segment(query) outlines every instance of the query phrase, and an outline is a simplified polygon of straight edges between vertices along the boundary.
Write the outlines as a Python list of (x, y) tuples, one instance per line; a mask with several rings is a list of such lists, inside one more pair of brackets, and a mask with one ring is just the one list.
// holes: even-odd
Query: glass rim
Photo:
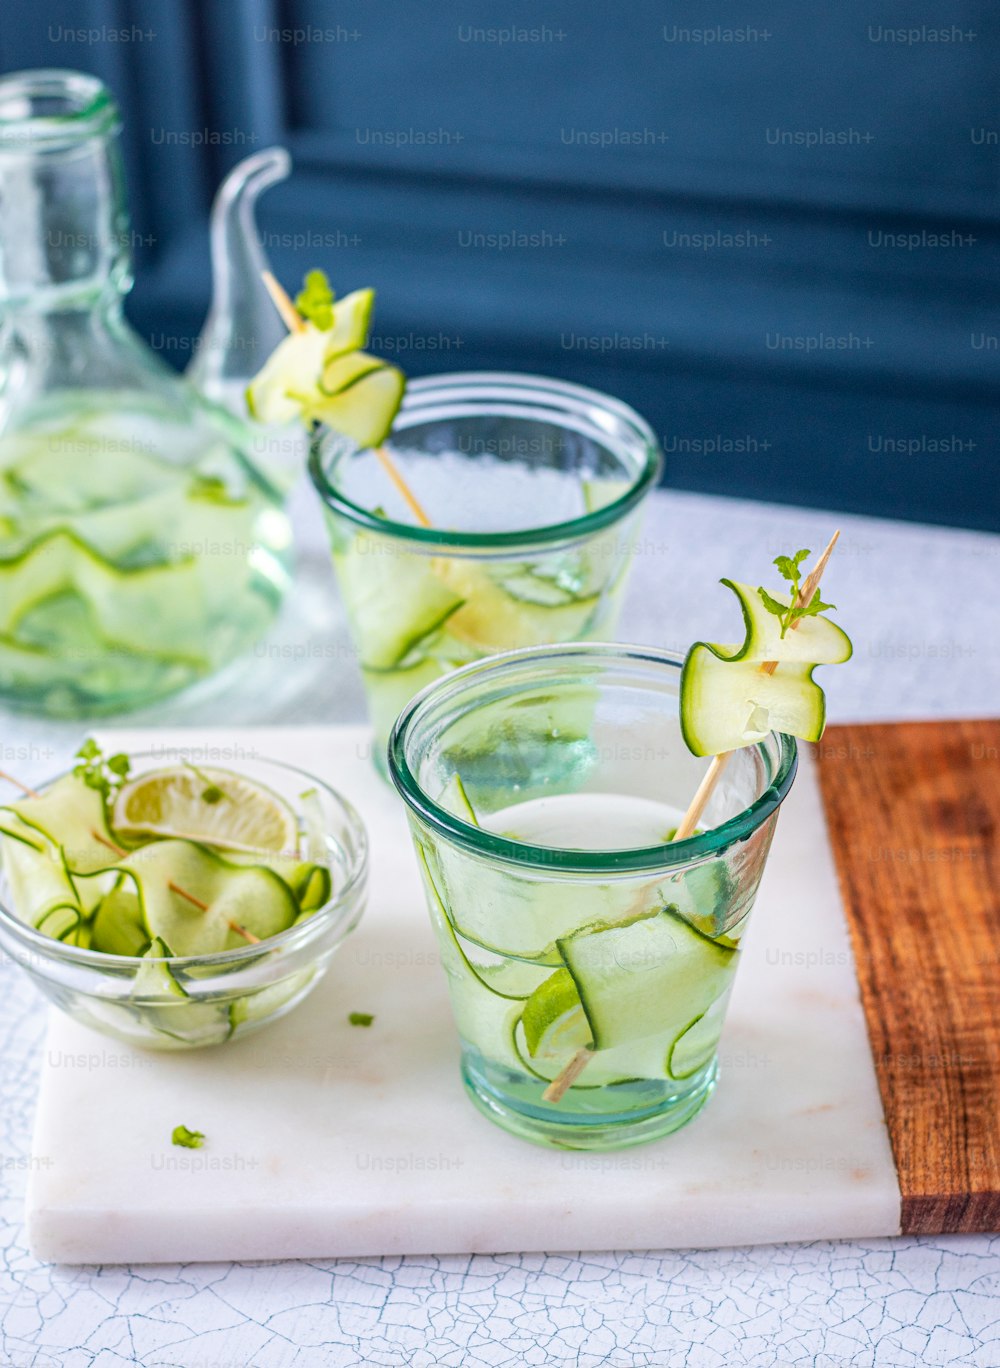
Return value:
[(675, 868), (718, 855), (735, 843), (749, 837), (775, 812), (789, 792), (797, 770), (798, 756), (795, 738), (775, 731), (749, 748), (763, 754), (769, 767), (773, 764), (764, 747), (773, 739), (777, 745), (777, 763), (767, 787), (751, 804), (715, 828), (684, 839), (658, 845), (611, 850), (572, 850), (517, 841), (464, 822), (430, 797), (420, 785), (405, 755), (409, 735), (420, 719), (420, 713), (449, 691), (459, 693), (475, 678), (547, 658), (586, 661), (638, 661), (680, 669), (684, 658), (674, 652), (652, 647), (590, 642), (527, 647), (491, 656), (462, 667), (430, 683), (410, 700), (395, 722), (388, 745), (388, 769), (394, 785), (409, 809), (442, 837), (478, 855), (519, 867), (598, 875), (642, 873)]
[[(119, 117), (117, 105), (111, 92), (101, 79), (89, 73), (64, 68), (42, 68), (11, 72), (0, 77), (0, 151), (25, 151), (35, 148), (71, 147), (88, 138), (109, 132), (118, 126)], [(6, 102), (17, 97), (63, 99), (67, 108), (59, 113), (5, 115), (3, 111)]]
[(625, 493), (603, 507), (569, 520), (502, 532), (475, 532), (428, 528), (383, 517), (347, 498), (331, 481), (324, 466), (323, 449), (335, 432), (321, 425), (311, 437), (308, 467), (312, 482), (325, 506), (359, 527), (412, 544), (469, 551), (498, 551), (576, 541), (617, 522), (638, 505), (658, 482), (663, 466), (663, 456), (651, 427), (632, 407), (598, 390), (531, 373), (473, 371), (430, 375), (408, 382), (399, 414), (418, 414), (422, 401), (456, 402), (488, 387), (509, 387), (513, 398), (520, 389), (522, 399), (562, 398), (582, 410), (586, 406), (599, 408), (622, 422), (642, 449), (642, 464)]
[[(294, 950), (311, 939), (318, 929), (328, 928), (336, 913), (343, 912), (365, 879), (368, 867), (369, 847), (367, 828), (353, 805), (329, 784), (297, 766), (262, 756), (254, 756), (252, 762), (271, 766), (299, 776), (312, 786), (324, 790), (346, 817), (357, 842), (357, 848), (345, 883), (320, 907), (302, 922), (260, 942), (200, 955), (160, 957), (157, 962), (182, 969), (197, 965), (227, 968), (260, 958), (263, 953), (277, 947)], [(38, 955), (39, 961), (52, 960), (100, 972), (104, 968), (136, 968), (145, 962), (144, 957), (115, 954), (67, 944), (48, 936), (21, 920), (4, 899), (0, 899), (0, 927)], [(183, 754), (184, 747), (167, 747), (161, 750), (137, 751), (129, 757), (134, 760)], [(37, 786), (42, 791), (72, 771), (64, 770)], [(200, 982), (210, 984), (214, 981), (206, 978)]]

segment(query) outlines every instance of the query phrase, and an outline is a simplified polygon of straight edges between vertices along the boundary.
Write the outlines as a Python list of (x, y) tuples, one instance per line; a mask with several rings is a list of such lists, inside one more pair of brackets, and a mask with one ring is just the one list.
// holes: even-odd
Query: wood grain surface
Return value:
[(1000, 886), (1000, 720), (830, 727), (819, 747), (821, 788), (849, 922), (868, 1029), (902, 1194), (903, 1233), (1000, 1231)]

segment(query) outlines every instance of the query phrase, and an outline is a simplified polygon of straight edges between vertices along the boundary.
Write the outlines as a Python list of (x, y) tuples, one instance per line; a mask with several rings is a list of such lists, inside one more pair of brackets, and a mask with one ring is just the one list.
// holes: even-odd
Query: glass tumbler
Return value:
[(706, 767), (683, 743), (678, 720), (679, 658), (655, 649), (592, 643), (522, 649), (469, 665), (427, 688), (404, 709), (391, 735), (389, 775), (405, 802), (461, 1044), (463, 1079), (475, 1106), (502, 1127), (535, 1142), (581, 1149), (613, 1149), (664, 1136), (699, 1112), (716, 1084), (718, 1043), (746, 929), (781, 805), (797, 768), (795, 740), (777, 733), (732, 755), (695, 836), (671, 840)]
[[(362, 449), (341, 434), (320, 430), (312, 446), (310, 471), (326, 510), (335, 570), (362, 673), (374, 732), (376, 763), (383, 768), (389, 729), (403, 705), (426, 684), (464, 663), (511, 648), (613, 636), (642, 503), (662, 470), (660, 452), (648, 424), (626, 405), (597, 392), (553, 380), (513, 374), (467, 373), (412, 381), (388, 442), (378, 451)], [(428, 525), (423, 524), (391, 477), (399, 472)]]

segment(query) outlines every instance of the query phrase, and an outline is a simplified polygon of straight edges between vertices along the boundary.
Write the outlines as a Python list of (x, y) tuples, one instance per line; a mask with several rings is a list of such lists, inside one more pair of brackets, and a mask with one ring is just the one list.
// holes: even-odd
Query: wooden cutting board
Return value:
[(830, 727), (820, 747), (820, 784), (850, 932), (873, 1057), (901, 1191), (901, 1228), (904, 1233), (1000, 1231), (1000, 868), (997, 857), (1000, 828), (1000, 720)]

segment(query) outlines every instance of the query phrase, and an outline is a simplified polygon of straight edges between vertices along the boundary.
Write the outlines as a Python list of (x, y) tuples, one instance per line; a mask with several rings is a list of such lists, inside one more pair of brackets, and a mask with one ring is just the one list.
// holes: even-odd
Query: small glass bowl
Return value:
[(358, 923), (365, 907), (368, 866), (368, 841), (365, 827), (353, 807), (320, 779), (292, 766), (220, 747), (161, 748), (133, 755), (130, 775), (187, 761), (210, 768), (229, 768), (273, 790), (294, 809), (302, 792), (315, 789), (323, 820), (323, 833), (330, 856), (333, 890), (331, 898), (302, 923), (260, 943), (199, 957), (176, 957), (160, 960), (184, 993), (136, 994), (136, 973), (143, 960), (66, 945), (27, 926), (13, 911), (8, 881), (0, 867), (0, 946), (25, 969), (38, 989), (59, 1008), (81, 1024), (134, 1045), (154, 1050), (183, 1050), (221, 1044), (241, 1037), (290, 1012), (318, 984), (338, 947)]

